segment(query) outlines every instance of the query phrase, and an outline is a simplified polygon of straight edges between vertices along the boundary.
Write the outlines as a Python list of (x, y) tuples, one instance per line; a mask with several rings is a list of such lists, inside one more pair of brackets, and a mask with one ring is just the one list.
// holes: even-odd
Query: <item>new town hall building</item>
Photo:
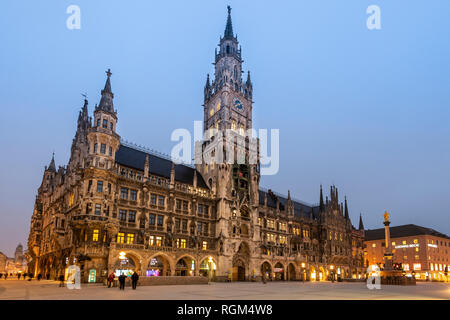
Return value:
[[(53, 278), (65, 273), (69, 265), (79, 265), (83, 281), (102, 281), (110, 273), (137, 271), (141, 276), (183, 276), (206, 275), (217, 281), (260, 279), (261, 275), (274, 279), (287, 280), (325, 280), (331, 277), (358, 278), (364, 276), (363, 240), (364, 231), (361, 219), (357, 230), (350, 221), (346, 199), (340, 203), (337, 188), (331, 186), (329, 197), (324, 197), (321, 186), (319, 204), (314, 206), (292, 199), (289, 191), (286, 196), (259, 187), (260, 175), (259, 164), (220, 163), (188, 165), (176, 164), (169, 159), (145, 149), (123, 142), (117, 132), (117, 113), (113, 103), (114, 97), (111, 87), (111, 74), (108, 69), (106, 83), (92, 117), (88, 113), (87, 99), (79, 114), (76, 133), (72, 143), (70, 160), (66, 166), (56, 167), (54, 157), (45, 169), (35, 202), (28, 241), (29, 271)], [(215, 74), (213, 82), (208, 76), (204, 90), (204, 131), (214, 128), (220, 132), (231, 129), (237, 135), (252, 127), (252, 100), (253, 88), (249, 72), (245, 81), (241, 78), (242, 70), (241, 50), (233, 31), (229, 7), (225, 31), (215, 55)], [(203, 154), (216, 151), (206, 141), (202, 146)]]

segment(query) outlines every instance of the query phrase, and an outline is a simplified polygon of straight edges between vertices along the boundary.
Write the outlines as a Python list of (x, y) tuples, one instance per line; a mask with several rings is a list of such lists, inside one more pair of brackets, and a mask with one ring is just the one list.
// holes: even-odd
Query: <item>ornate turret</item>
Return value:
[(93, 166), (107, 169), (111, 168), (115, 160), (115, 154), (119, 147), (120, 143), (120, 137), (116, 132), (117, 116), (113, 106), (113, 98), (114, 96), (111, 90), (111, 72), (109, 68), (106, 72), (107, 78), (104, 88), (101, 92), (101, 99), (99, 105), (95, 107), (94, 116), (94, 126), (89, 129), (88, 139), (89, 147), (90, 165)]

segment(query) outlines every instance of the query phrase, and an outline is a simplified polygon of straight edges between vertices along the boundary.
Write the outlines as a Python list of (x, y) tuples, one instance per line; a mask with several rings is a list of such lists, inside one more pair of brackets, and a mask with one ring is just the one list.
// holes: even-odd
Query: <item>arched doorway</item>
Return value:
[(266, 279), (271, 279), (272, 277), (272, 271), (271, 266), (268, 262), (264, 262), (261, 266), (261, 274), (264, 275)]
[(192, 258), (188, 257), (183, 257), (178, 260), (176, 264), (175, 272), (176, 276), (190, 276), (194, 275), (195, 266), (195, 262)]
[(319, 267), (319, 271), (318, 280), (321, 281), (325, 281), (326, 279), (326, 273), (323, 267)]
[(232, 274), (232, 281), (245, 281), (246, 279), (246, 267), (244, 262), (240, 259), (237, 259), (233, 265)]
[(150, 260), (147, 267), (146, 274), (147, 277), (152, 276), (170, 276), (171, 272), (170, 265), (168, 261), (164, 256), (159, 255), (150, 259)]
[(317, 281), (318, 278), (317, 275), (316, 269), (312, 266), (310, 268), (310, 281)]
[(232, 281), (245, 281), (246, 279), (247, 268), (250, 255), (250, 251), (247, 243), (242, 241), (237, 252), (234, 256), (233, 259), (232, 270), (231, 275)]
[(114, 272), (116, 276), (123, 274), (126, 276), (131, 276), (136, 270), (137, 272), (136, 264), (133, 258), (125, 255), (120, 255), (119, 259), (116, 262), (114, 266)]
[(199, 270), (199, 274), (202, 276), (209, 277), (207, 278), (212, 279), (215, 277), (216, 265), (216, 264), (213, 258), (211, 257), (210, 257), (203, 259), (204, 260), (200, 263)]
[(275, 264), (274, 269), (275, 280), (280, 281), (284, 281), (284, 265), (279, 262)]
[(291, 262), (288, 267), (288, 279), (289, 281), (293, 281), (297, 280), (296, 272), (295, 267)]

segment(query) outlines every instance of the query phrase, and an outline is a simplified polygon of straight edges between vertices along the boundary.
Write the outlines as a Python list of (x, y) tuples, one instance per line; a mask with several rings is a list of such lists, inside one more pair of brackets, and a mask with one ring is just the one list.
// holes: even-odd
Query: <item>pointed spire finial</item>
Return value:
[(228, 11), (228, 15), (226, 27), (224, 34), (224, 38), (232, 38), (234, 37), (233, 33), (231, 17), (231, 7), (229, 6), (227, 6)]
[(106, 72), (108, 78), (110, 78), (112, 74), (110, 68), (108, 68), (108, 70)]

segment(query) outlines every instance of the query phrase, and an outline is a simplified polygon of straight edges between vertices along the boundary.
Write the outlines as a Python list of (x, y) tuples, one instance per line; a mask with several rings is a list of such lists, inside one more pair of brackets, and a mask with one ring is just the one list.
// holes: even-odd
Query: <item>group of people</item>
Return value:
[[(139, 278), (139, 275), (135, 272), (131, 275), (132, 289), (134, 290), (136, 289)], [(123, 273), (121, 274), (120, 274), (118, 278), (119, 284), (119, 290), (124, 290), (125, 288), (125, 283), (126, 277)], [(116, 277), (114, 273), (113, 273), (109, 275), (107, 280), (108, 284), (108, 288), (112, 287), (115, 277)]]

